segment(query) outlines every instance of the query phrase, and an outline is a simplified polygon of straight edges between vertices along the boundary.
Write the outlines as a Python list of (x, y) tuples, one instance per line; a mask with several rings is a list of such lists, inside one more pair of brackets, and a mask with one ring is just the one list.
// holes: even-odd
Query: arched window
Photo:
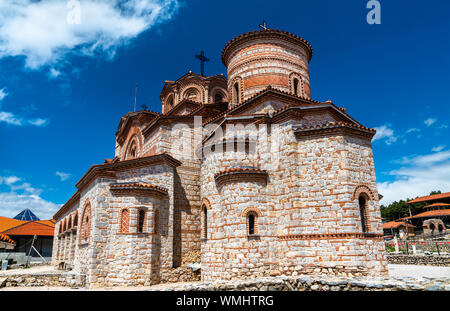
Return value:
[(253, 235), (257, 234), (257, 215), (256, 213), (252, 211), (247, 214), (247, 234), (249, 235)]
[(74, 227), (77, 227), (78, 225), (78, 212), (76, 212), (74, 216), (74, 224), (73, 222)]
[(174, 103), (174, 99), (172, 95), (168, 98), (167, 103), (167, 109), (171, 109), (172, 108)]
[(140, 209), (138, 213), (138, 224), (137, 231), (138, 233), (142, 233), (144, 232), (144, 228), (145, 220), (146, 213), (144, 209)]
[(69, 216), (68, 225), (68, 229), (71, 229), (72, 227), (72, 218), (73, 217)]
[(239, 104), (239, 84), (240, 83), (236, 82), (233, 87), (233, 101), (235, 104)]
[(184, 92), (183, 97), (184, 99), (188, 99), (194, 101), (201, 101), (201, 96), (200, 92), (197, 88), (193, 87), (191, 87)]
[(124, 209), (121, 211), (120, 220), (120, 232), (125, 233), (127, 233), (129, 230), (129, 211), (128, 209)]
[(128, 154), (128, 158), (131, 159), (136, 158), (137, 154), (137, 146), (136, 141), (133, 141), (130, 146)]
[(365, 233), (369, 232), (368, 213), (368, 198), (366, 195), (362, 194), (359, 197), (359, 207), (360, 211), (361, 223), (362, 232)]
[(299, 85), (299, 80), (296, 78), (294, 78), (293, 85), (293, 91), (295, 95), (299, 95), (298, 89)]
[(91, 225), (91, 207), (90, 203), (87, 203), (82, 214), (80, 226), (80, 242), (89, 242), (90, 237)]
[(221, 93), (216, 93), (214, 97), (214, 101), (215, 103), (219, 103), (223, 101), (223, 97)]
[(202, 237), (203, 239), (207, 239), (208, 223), (208, 211), (206, 205), (202, 205)]
[(432, 234), (434, 234), (435, 228), (435, 226), (432, 222), (429, 227), (430, 227), (431, 233)]

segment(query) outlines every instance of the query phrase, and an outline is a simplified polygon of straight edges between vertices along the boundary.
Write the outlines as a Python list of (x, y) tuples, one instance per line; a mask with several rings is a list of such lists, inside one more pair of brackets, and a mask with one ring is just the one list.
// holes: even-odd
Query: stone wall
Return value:
[(204, 283), (182, 284), (174, 284), (169, 287), (160, 287), (156, 289), (149, 288), (149, 290), (161, 290), (188, 291), (425, 291), (450, 291), (450, 279), (436, 279), (426, 278), (422, 281), (412, 278), (351, 278), (343, 277), (339, 278), (326, 276), (303, 276), (285, 277), (270, 277), (233, 281), (217, 281)]
[(443, 256), (433, 255), (393, 255), (391, 254), (386, 256), (389, 264), (394, 264), (417, 265), (441, 266), (450, 266), (450, 255)]
[(0, 288), (5, 287), (33, 287), (37, 286), (78, 287), (86, 287), (86, 276), (74, 273), (52, 273), (32, 274), (28, 274), (30, 275), (18, 273), (2, 277), (0, 275)]
[[(201, 186), (202, 199), (208, 201), (208, 232), (207, 239), (202, 240), (202, 281), (210, 281), (217, 279), (236, 279), (249, 276), (290, 275), (301, 272), (305, 266), (313, 266), (313, 269), (340, 267), (349, 271), (359, 268), (360, 274), (381, 275), (387, 273), (373, 159), (370, 141), (366, 138), (340, 134), (297, 137), (292, 130), (296, 124), (292, 120), (269, 129), (260, 126), (257, 133), (248, 133), (250, 137), (256, 137), (256, 151), (232, 149), (216, 150), (204, 156), (202, 163)], [(222, 172), (228, 173), (234, 167), (251, 167), (268, 173), (266, 181), (251, 180), (244, 174), (224, 183), (219, 183), (215, 177)], [(249, 209), (259, 215), (256, 219), (257, 234), (249, 236), (247, 232), (246, 213)], [(358, 198), (363, 193), (367, 199), (365, 215), (367, 231), (362, 229), (362, 219)], [(232, 140), (226, 128), (225, 140)]]

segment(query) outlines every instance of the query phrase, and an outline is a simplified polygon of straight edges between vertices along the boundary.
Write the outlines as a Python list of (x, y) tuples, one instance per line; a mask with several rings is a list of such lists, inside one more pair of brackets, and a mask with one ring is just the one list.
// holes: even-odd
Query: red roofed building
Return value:
[(447, 234), (450, 229), (450, 191), (445, 193), (435, 194), (416, 198), (407, 202), (408, 204), (421, 203), (427, 202), (428, 204), (422, 208), (428, 209), (428, 211), (400, 219), (408, 221), (416, 226), (416, 234), (433, 235), (440, 235)]
[[(34, 248), (44, 257), (50, 259), (52, 255), (53, 241), (55, 222), (54, 220), (33, 220), (35, 221), (21, 220), (0, 216), (0, 234), (8, 236), (15, 245), (14, 250), (8, 250), (8, 252), (13, 252), (17, 253), (19, 252), (28, 254), (34, 235), (36, 239), (33, 244)], [(31, 251), (31, 257), (40, 257), (35, 251)]]
[(389, 222), (383, 223), (382, 226), (384, 233), (385, 238), (390, 236), (399, 235), (401, 239), (402, 238), (408, 233), (410, 234), (415, 232), (414, 231), (415, 226), (408, 223), (404, 221), (391, 221)]
[(450, 192), (446, 192), (446, 193), (437, 194), (419, 197), (413, 200), (407, 202), (407, 203), (412, 204), (412, 203), (427, 202), (432, 203), (437, 202), (450, 203)]

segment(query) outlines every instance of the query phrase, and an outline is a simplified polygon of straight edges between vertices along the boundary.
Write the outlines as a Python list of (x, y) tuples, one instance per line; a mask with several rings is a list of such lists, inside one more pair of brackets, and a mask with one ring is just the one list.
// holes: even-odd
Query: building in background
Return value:
[[(53, 220), (41, 220), (33, 213), (29, 209), (25, 209), (15, 217), (11, 218), (0, 216), (0, 233), (9, 237), (13, 242), (15, 246), (14, 249), (7, 250), (10, 253), (15, 253), (17, 254), (11, 257), (19, 258), (18, 253), (28, 255), (32, 244), (39, 254), (33, 249), (31, 252), (32, 261), (42, 261), (41, 255), (45, 260), (50, 261), (52, 256), (53, 240), (55, 221)], [(35, 235), (36, 239), (32, 242)]]
[(407, 217), (400, 219), (400, 221), (406, 221), (416, 227), (414, 234), (416, 235), (431, 236), (443, 236), (449, 233), (450, 227), (450, 192), (423, 196), (407, 202), (408, 204), (421, 203), (427, 203), (427, 205), (423, 207), (423, 212)]

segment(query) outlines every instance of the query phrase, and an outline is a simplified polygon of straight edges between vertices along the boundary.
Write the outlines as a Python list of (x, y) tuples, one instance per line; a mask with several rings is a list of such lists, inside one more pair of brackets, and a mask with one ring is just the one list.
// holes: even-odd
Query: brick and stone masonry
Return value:
[(331, 101), (322, 102), (311, 99), (309, 65), (313, 50), (307, 41), (291, 33), (275, 30), (265, 30), (243, 34), (230, 41), (222, 52), (222, 60), (227, 68), (228, 78), (221, 75), (206, 77), (190, 72), (175, 81), (166, 81), (161, 95), (162, 113), (147, 111), (130, 112), (121, 118), (116, 136), (115, 157), (102, 164), (92, 166), (76, 185), (77, 191), (55, 215), (56, 223), (53, 260), (54, 265), (86, 276), (86, 282), (90, 287), (146, 285), (199, 278), (199, 274), (187, 268), (189, 263), (201, 263), (201, 277), (202, 281), (231, 280), (256, 277), (308, 274), (319, 272), (341, 276), (360, 275), (382, 276), (387, 274), (371, 140), (376, 130), (364, 127)]

